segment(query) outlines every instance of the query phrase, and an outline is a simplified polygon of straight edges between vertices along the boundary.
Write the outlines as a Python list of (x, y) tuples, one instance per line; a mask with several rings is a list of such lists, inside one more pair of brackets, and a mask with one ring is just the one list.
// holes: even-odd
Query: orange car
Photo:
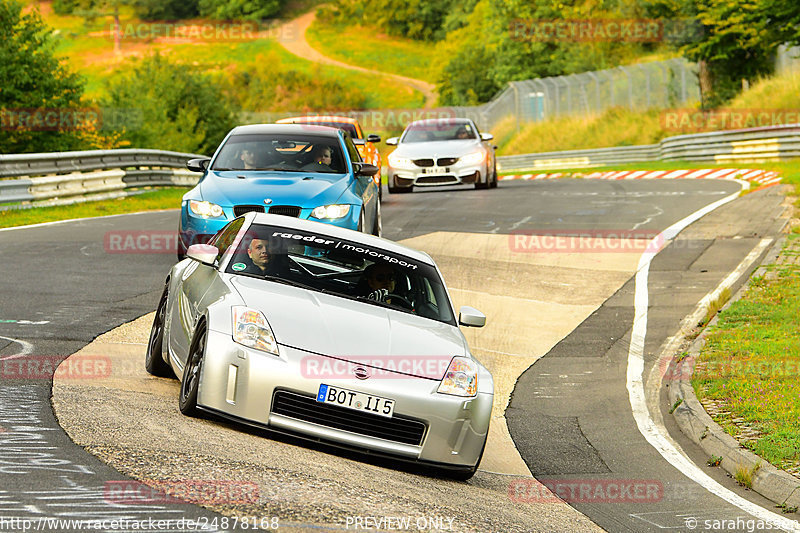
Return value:
[[(381, 156), (375, 144), (381, 141), (381, 137), (375, 134), (370, 134), (365, 137), (358, 121), (350, 117), (340, 116), (313, 115), (309, 116), (291, 117), (278, 120), (277, 123), (309, 124), (333, 127), (341, 129), (347, 132), (352, 139), (363, 160), (367, 163), (374, 165), (381, 169)], [(379, 171), (374, 177), (377, 186), (379, 191), (379, 197), (382, 197), (381, 189), (381, 174)]]

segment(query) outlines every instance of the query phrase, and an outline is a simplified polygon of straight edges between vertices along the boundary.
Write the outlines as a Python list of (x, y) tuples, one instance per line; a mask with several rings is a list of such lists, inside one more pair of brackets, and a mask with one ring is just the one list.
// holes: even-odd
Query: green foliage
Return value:
[[(137, 14), (144, 20), (170, 20), (191, 18), (199, 15), (198, 0), (136, 0), (135, 6)], [(57, 0), (62, 2), (75, 1), (77, 0)]]
[[(0, 34), (3, 38), (0, 42), (0, 113), (7, 112), (5, 121), (18, 110), (55, 109), (79, 108), (84, 84), (79, 76), (70, 72), (54, 55), (54, 43), (50, 29), (45, 25), (37, 10), (22, 16), (20, 5), (12, 0), (0, 0)], [(79, 146), (80, 141), (74, 126), (52, 131), (36, 131), (36, 127), (23, 130), (5, 127), (0, 130), (0, 152), (8, 153), (19, 152), (60, 151), (73, 149)]]
[(216, 82), (208, 74), (199, 74), (190, 66), (172, 63), (157, 54), (147, 57), (121, 72), (108, 85), (108, 99), (105, 106), (128, 118), (122, 136), (132, 147), (166, 149), (187, 152), (211, 154), (226, 134), (235, 124), (233, 110)]
[(256, 56), (254, 63), (240, 66), (230, 75), (227, 92), (240, 108), (253, 112), (266, 111), (276, 112), (285, 111), (301, 112), (312, 111), (327, 111), (361, 109), (365, 108), (366, 94), (353, 87), (348, 87), (334, 79), (322, 75), (318, 65), (313, 66), (311, 74), (296, 70), (291, 70), (281, 63), (281, 58), (274, 51)]
[(283, 6), (282, 0), (198, 0), (198, 7), (201, 15), (219, 20), (252, 20), (256, 21), (270, 17), (279, 12)]
[[(388, 34), (422, 40), (432, 41), (443, 38), (445, 34), (443, 26), (447, 19), (450, 27), (458, 24), (448, 16), (463, 9), (462, 4), (456, 0), (442, 0), (435, 2), (424, 0), (375, 0), (371, 2), (364, 2), (360, 0), (346, 0), (333, 7), (321, 10), (321, 16), (333, 18), (339, 22), (376, 25)], [(465, 5), (474, 4), (474, 0), (469, 0)]]

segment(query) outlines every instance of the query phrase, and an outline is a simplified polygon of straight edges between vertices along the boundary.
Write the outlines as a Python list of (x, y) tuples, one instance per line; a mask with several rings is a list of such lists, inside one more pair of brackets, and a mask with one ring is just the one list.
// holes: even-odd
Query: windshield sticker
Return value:
[(367, 247), (354, 245), (349, 243), (338, 241), (328, 238), (323, 238), (312, 235), (306, 235), (278, 232), (273, 232), (272, 237), (302, 242), (316, 243), (326, 245), (332, 245), (332, 248), (345, 250), (357, 253), (369, 258), (378, 259), (403, 267), (416, 270), (418, 266), (392, 256), (388, 255), (382, 250), (373, 250)]
[(246, 269), (248, 267), (243, 263), (236, 263), (231, 266), (232, 270), (237, 271), (242, 271)]

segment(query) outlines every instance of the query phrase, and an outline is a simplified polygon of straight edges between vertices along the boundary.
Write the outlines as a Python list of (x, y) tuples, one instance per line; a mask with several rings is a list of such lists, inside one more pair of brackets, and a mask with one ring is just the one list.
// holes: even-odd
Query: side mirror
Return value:
[(379, 135), (375, 134), (369, 134), (366, 139), (367, 142), (374, 143), (378, 143), (381, 141), (381, 137)]
[(365, 163), (358, 163), (357, 165), (356, 174), (359, 176), (373, 176), (380, 171), (379, 167), (371, 164)]
[(461, 306), (459, 313), (459, 324), (462, 325), (472, 327), (483, 327), (486, 322), (486, 316), (478, 310), (468, 306)]
[(492, 134), (490, 133), (481, 133), (481, 140), (484, 141), (489, 141), (493, 139), (494, 138)]
[(398, 144), (399, 138), (397, 137), (393, 137), (386, 140), (386, 144), (390, 146), (395, 146)]
[(187, 169), (194, 172), (205, 172), (211, 159), (205, 158), (199, 158), (195, 159), (189, 160), (186, 164)]
[(358, 146), (362, 146), (366, 144), (366, 140), (364, 139), (352, 139), (354, 145)]
[(194, 244), (189, 246), (186, 253), (186, 257), (190, 258), (206, 265), (213, 266), (219, 253), (218, 248), (212, 245), (204, 244)]

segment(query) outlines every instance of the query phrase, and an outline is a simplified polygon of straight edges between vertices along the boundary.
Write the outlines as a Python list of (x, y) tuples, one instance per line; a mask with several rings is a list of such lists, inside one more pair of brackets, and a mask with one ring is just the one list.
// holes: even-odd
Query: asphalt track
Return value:
[[(631, 281), (524, 374), (514, 392), (508, 412), (510, 432), (527, 465), (537, 478), (566, 479), (656, 480), (664, 487), (663, 498), (649, 502), (573, 504), (608, 531), (685, 530), (685, 516), (735, 518), (744, 514), (703, 490), (665, 462), (637, 432), (625, 390), (625, 345), (632, 320)], [(116, 254), (107, 252), (103, 238), (111, 231), (172, 231), (176, 223), (175, 211), (125, 216), (0, 232), (4, 269), (0, 315), (0, 358), (20, 356), (58, 359), (76, 351), (99, 334), (153, 310), (164, 278), (173, 258), (170, 254)], [(737, 183), (709, 182), (555, 180), (535, 183), (502, 183), (497, 191), (439, 189), (401, 196), (387, 196), (383, 210), (385, 237), (402, 240), (437, 232), (507, 234), (518, 231), (610, 230), (660, 230), (698, 209), (739, 189)], [(0, 517), (182, 517), (215, 516), (203, 509), (186, 505), (114, 506), (104, 496), (107, 481), (126, 479), (72, 443), (58, 427), (49, 404), (50, 379), (13, 375), (4, 361), (0, 393)], [(651, 269), (651, 317), (645, 352), (651, 356), (704, 294), (740, 262), (761, 236), (773, 234), (781, 196), (768, 190), (745, 196), (689, 228), (685, 245), (670, 247), (657, 257)], [(670, 433), (701, 466), (706, 460), (675, 432)], [(710, 470), (728, 489), (738, 490), (730, 480)], [(551, 530), (567, 530), (554, 523)], [(516, 290), (509, 279), (508, 292)]]

